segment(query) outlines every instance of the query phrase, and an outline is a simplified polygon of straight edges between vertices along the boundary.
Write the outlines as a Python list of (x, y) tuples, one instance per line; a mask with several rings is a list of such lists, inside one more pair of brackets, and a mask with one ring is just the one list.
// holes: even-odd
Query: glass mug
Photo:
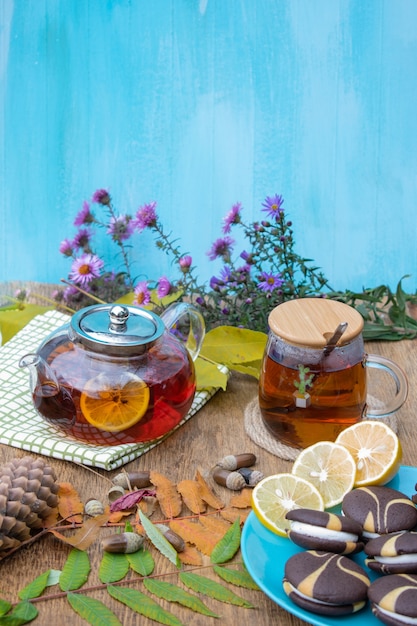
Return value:
[[(269, 316), (270, 329), (262, 365), (259, 386), (259, 403), (263, 423), (274, 438), (289, 446), (302, 449), (318, 441), (334, 441), (343, 429), (363, 419), (387, 416), (400, 408), (407, 398), (408, 386), (405, 374), (397, 364), (382, 356), (366, 354), (362, 335), (363, 319), (355, 309), (341, 302), (316, 298), (306, 298), (285, 302), (274, 309)], [(374, 410), (367, 407), (367, 368), (376, 368), (384, 370), (395, 380), (395, 393), (387, 403)]]

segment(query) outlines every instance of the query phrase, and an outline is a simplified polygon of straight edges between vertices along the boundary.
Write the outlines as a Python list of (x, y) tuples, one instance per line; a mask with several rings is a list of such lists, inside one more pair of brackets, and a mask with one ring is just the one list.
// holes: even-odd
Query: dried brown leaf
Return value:
[(224, 519), (220, 518), (217, 514), (214, 516), (201, 516), (199, 520), (202, 525), (211, 532), (215, 532), (221, 539), (225, 533), (230, 529), (230, 523)]
[(111, 523), (116, 523), (120, 522), (123, 518), (132, 515), (132, 511), (116, 511), (111, 513), (110, 512), (109, 521)]
[(57, 507), (53, 509), (52, 508), (48, 516), (42, 520), (43, 529), (44, 528), (49, 528), (56, 525), (58, 521), (59, 515), (59, 511)]
[(185, 548), (182, 552), (178, 553), (179, 560), (186, 565), (201, 566), (203, 562), (202, 555), (195, 547), (187, 544)]
[(220, 511), (220, 515), (225, 519), (232, 523), (236, 521), (237, 518), (241, 518), (240, 519), (241, 526), (245, 522), (248, 516), (252, 509), (251, 508), (245, 509), (240, 509), (232, 507), (228, 507)]
[(204, 513), (206, 510), (206, 505), (201, 496), (200, 491), (200, 486), (198, 482), (194, 480), (186, 479), (181, 481), (177, 485), (177, 490), (181, 495), (184, 502), (190, 511), (196, 514)]
[(243, 509), (251, 506), (252, 497), (253, 489), (249, 488), (244, 488), (241, 492), (233, 496), (230, 501), (230, 506)]
[(84, 506), (79, 497), (78, 493), (72, 484), (67, 482), (59, 483), (58, 498), (59, 496), (58, 508), (61, 517), (72, 523), (82, 523), (83, 519), (82, 514), (84, 510)]
[(140, 510), (149, 518), (151, 517), (157, 508), (158, 502), (157, 497), (146, 496), (140, 501), (139, 506)]
[(179, 535), (187, 542), (193, 544), (201, 552), (209, 556), (217, 543), (222, 537), (205, 528), (198, 522), (195, 522), (182, 518), (180, 519), (171, 520), (170, 524), (170, 528)]
[(211, 507), (215, 509), (222, 509), (225, 505), (212, 490), (198, 469), (196, 472), (196, 481), (198, 482), (200, 489), (200, 497)]
[(67, 536), (53, 529), (49, 531), (60, 540), (80, 550), (86, 551), (97, 538), (102, 526), (108, 522), (109, 516), (109, 511), (100, 515), (89, 519), (71, 536)]
[(164, 475), (154, 471), (150, 471), (150, 479), (152, 483), (156, 488), (156, 495), (162, 511), (164, 515), (167, 519), (178, 517), (181, 513), (182, 505), (182, 501), (181, 497), (177, 491), (175, 484)]

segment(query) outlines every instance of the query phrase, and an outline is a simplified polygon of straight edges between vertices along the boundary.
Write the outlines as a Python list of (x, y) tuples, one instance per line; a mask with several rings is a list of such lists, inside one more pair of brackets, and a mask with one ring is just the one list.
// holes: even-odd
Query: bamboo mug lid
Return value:
[(301, 298), (284, 302), (271, 311), (268, 320), (271, 331), (287, 342), (294, 345), (317, 349), (321, 349), (325, 347), (328, 341), (333, 335), (338, 326), (342, 323), (348, 324), (337, 345), (345, 345), (349, 343), (361, 333), (363, 328), (363, 318), (354, 308), (339, 301), (321, 298)]

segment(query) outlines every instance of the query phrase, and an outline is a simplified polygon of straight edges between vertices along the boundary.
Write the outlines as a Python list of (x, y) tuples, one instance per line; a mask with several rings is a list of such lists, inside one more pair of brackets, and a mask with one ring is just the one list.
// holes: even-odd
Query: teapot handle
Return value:
[[(178, 302), (169, 306), (163, 313), (161, 317), (167, 329), (185, 344), (194, 362), (197, 358), (205, 335), (205, 324), (203, 316), (193, 305), (183, 302)], [(179, 323), (183, 317), (183, 322)]]

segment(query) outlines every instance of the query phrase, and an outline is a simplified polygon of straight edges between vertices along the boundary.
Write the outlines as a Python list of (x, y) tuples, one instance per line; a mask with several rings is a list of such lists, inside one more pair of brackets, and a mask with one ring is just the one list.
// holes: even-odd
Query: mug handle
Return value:
[(379, 355), (370, 354), (366, 356), (365, 362), (365, 366), (378, 369), (382, 369), (391, 375), (395, 382), (396, 386), (396, 392), (394, 398), (383, 407), (370, 410), (366, 410), (366, 417), (375, 418), (380, 418), (388, 416), (400, 408), (406, 400), (408, 395), (408, 385), (407, 378), (404, 372), (396, 363), (389, 359)]
[[(203, 316), (197, 308), (190, 304), (183, 302), (176, 302), (171, 305), (162, 313), (161, 317), (167, 329), (175, 335), (187, 348), (194, 362), (197, 358), (205, 335), (205, 322)], [(186, 332), (181, 332), (176, 326), (181, 318), (188, 316), (188, 322), (185, 326)]]

